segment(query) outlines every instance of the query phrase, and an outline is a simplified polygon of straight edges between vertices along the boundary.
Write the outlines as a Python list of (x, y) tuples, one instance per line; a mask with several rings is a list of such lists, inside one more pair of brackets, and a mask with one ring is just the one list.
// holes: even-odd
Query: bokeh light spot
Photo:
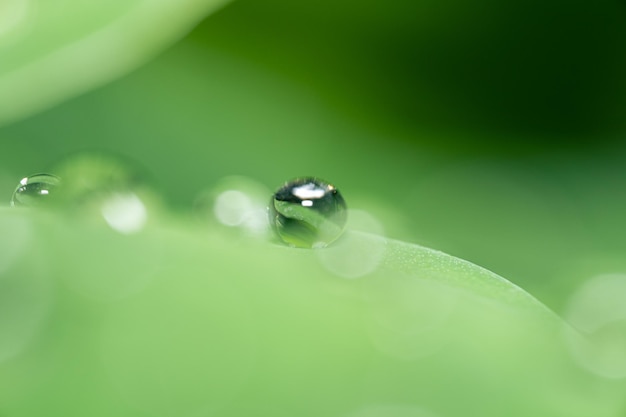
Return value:
[(0, 38), (8, 35), (15, 31), (25, 23), (29, 15), (29, 10), (32, 6), (30, 0), (2, 0), (0, 3)]
[[(332, 273), (343, 278), (358, 278), (366, 275), (374, 271), (380, 263), (385, 250), (385, 241), (381, 239), (374, 239), (364, 238), (361, 234), (346, 233), (343, 237), (325, 249), (317, 252), (318, 258), (323, 266)], [(365, 231), (380, 236), (384, 234), (382, 224), (366, 211), (349, 209), (348, 214), (348, 230), (354, 230)]]
[(626, 274), (608, 274), (594, 277), (585, 283), (571, 298), (566, 314), (566, 318), (572, 326), (581, 332), (582, 336), (570, 330), (564, 332), (568, 348), (573, 357), (581, 366), (597, 375), (607, 378), (616, 379), (626, 378), (626, 302)]
[(132, 192), (127, 194), (116, 194), (105, 200), (101, 208), (102, 214), (107, 223), (115, 230), (124, 234), (129, 234), (138, 232), (145, 226), (147, 219), (147, 209), (141, 200)]

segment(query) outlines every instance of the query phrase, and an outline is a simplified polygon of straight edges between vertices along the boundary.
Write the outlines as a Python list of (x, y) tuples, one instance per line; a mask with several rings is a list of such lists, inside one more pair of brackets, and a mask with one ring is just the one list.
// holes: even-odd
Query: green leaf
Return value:
[[(94, 219), (86, 221), (20, 209), (1, 209), (0, 214), (0, 349), (0, 390), (5, 394), (2, 406), (7, 415), (24, 416), (48, 415), (139, 416), (219, 415), (233, 417), (253, 415), (294, 416), (337, 416), (368, 415), (371, 409), (397, 410), (388, 417), (414, 416), (427, 409), (432, 415), (529, 416), (616, 416), (621, 403), (620, 387), (585, 375), (569, 358), (559, 333), (563, 323), (529, 295), (506, 280), (478, 266), (430, 249), (361, 232), (350, 232), (336, 244), (321, 250), (294, 249), (252, 238), (236, 231), (183, 219), (157, 218), (142, 232), (124, 237)], [(593, 386), (596, 396), (579, 395)]]
[(148, 1), (130, 0), (60, 1), (5, 0), (0, 3), (0, 100), (3, 104), (0, 108), (0, 125), (52, 106), (62, 101), (121, 76), (142, 64), (183, 36), (207, 14), (224, 4), (227, 0), (152, 0)]
[[(554, 319), (560, 320), (553, 312), (527, 292), (513, 283), (498, 275), (486, 269), (472, 263), (436, 250), (405, 242), (385, 238), (388, 247), (383, 260), (383, 265), (391, 270), (408, 274), (417, 278), (432, 280), (471, 292), (475, 295), (488, 298), (514, 309), (518, 309)], [(370, 235), (360, 235), (364, 239), (375, 241), (383, 238)]]

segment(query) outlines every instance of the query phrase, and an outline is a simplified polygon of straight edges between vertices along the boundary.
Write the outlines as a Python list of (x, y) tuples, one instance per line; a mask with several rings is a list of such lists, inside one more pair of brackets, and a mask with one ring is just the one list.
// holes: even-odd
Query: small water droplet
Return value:
[(42, 173), (29, 176), (24, 178), (20, 181), (13, 194), (11, 201), (11, 206), (17, 206), (34, 207), (52, 203), (56, 195), (61, 181), (59, 177), (49, 174)]
[(343, 232), (347, 219), (347, 212), (346, 203), (336, 187), (320, 179), (311, 177), (293, 179), (277, 190), (270, 203), (269, 212), (270, 225), (282, 241), (291, 246), (307, 248), (315, 248), (324, 247), (337, 239)]

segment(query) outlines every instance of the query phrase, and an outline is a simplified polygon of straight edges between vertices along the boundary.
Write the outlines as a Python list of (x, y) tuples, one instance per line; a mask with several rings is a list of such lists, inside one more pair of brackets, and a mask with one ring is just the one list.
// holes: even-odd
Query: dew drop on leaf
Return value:
[(43, 205), (52, 202), (57, 193), (61, 181), (59, 177), (51, 174), (46, 174), (42, 173), (29, 176), (24, 178), (20, 181), (13, 194), (11, 201), (11, 206), (17, 206), (34, 207)]
[(331, 184), (317, 178), (309, 177), (295, 179), (287, 183), (275, 192), (270, 203), (269, 212), (270, 225), (280, 240), (290, 246), (309, 248), (325, 247), (339, 237), (344, 230), (347, 219), (347, 211), (345, 201), (338, 190)]

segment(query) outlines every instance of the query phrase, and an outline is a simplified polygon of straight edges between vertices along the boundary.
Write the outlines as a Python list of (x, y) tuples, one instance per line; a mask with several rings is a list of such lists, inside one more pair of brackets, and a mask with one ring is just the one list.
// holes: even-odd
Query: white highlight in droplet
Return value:
[(322, 197), (326, 194), (326, 190), (317, 186), (316, 184), (312, 183), (308, 183), (297, 187), (294, 187), (291, 191), (293, 195), (303, 200), (312, 199), (317, 199)]
[(301, 203), (302, 206), (307, 207), (312, 207), (313, 205), (313, 201), (311, 200), (303, 200)]
[(147, 209), (141, 200), (132, 192), (127, 194), (116, 194), (105, 201), (101, 208), (101, 213), (108, 224), (115, 230), (124, 234), (130, 234), (138, 232), (145, 226), (147, 219)]
[[(383, 233), (383, 228), (379, 221), (365, 211), (359, 210), (348, 210), (348, 230), (344, 236), (325, 249), (316, 252), (322, 265), (332, 273), (344, 278), (358, 278), (366, 275), (374, 271), (380, 263), (385, 250), (385, 239), (379, 238)], [(350, 230), (362, 230), (378, 235), (374, 238), (364, 237), (363, 235), (350, 233)]]
[(573, 358), (583, 367), (597, 375), (607, 378), (616, 379), (626, 378), (626, 302), (626, 274), (608, 274), (594, 277), (585, 283), (574, 295), (571, 299), (566, 312), (566, 318), (573, 327), (581, 332), (582, 336), (569, 329), (564, 332), (568, 348)]

